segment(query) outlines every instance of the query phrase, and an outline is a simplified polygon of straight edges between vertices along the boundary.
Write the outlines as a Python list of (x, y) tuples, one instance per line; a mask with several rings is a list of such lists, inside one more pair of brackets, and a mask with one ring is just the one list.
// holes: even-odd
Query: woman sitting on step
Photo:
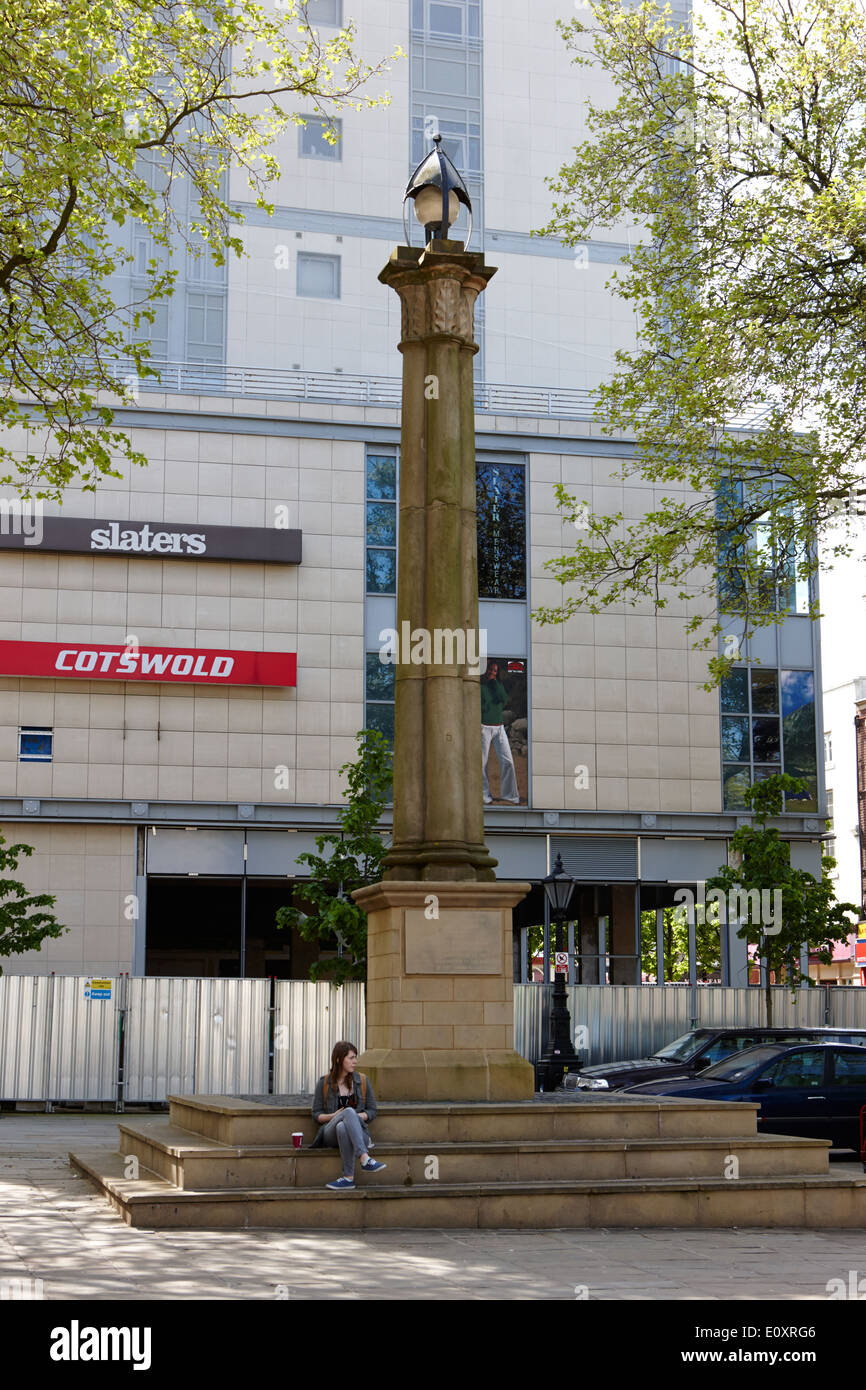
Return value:
[(354, 1173), (355, 1158), (360, 1158), (363, 1171), (370, 1173), (382, 1171), (387, 1165), (374, 1160), (369, 1153), (372, 1144), (367, 1127), (376, 1116), (377, 1107), (372, 1085), (363, 1073), (356, 1073), (357, 1049), (352, 1042), (340, 1041), (333, 1047), (330, 1072), (318, 1080), (312, 1107), (312, 1115), (321, 1127), (311, 1146), (340, 1147), (343, 1164), (343, 1176), (325, 1185), (331, 1190), (350, 1190), (355, 1188)]

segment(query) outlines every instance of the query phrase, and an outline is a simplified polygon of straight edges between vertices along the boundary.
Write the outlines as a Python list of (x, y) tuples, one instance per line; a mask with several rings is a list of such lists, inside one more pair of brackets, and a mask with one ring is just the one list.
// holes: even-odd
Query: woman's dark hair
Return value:
[(330, 1086), (336, 1089), (342, 1072), (344, 1059), (351, 1052), (358, 1053), (357, 1047), (350, 1041), (343, 1040), (337, 1042), (334, 1046), (331, 1057), (331, 1066), (328, 1079)]

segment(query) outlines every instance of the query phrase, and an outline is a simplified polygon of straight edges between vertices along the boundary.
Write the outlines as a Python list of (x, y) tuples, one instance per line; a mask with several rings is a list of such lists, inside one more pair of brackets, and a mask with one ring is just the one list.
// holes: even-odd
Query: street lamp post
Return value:
[[(550, 1016), (548, 1045), (539, 1063), (546, 1090), (553, 1090), (561, 1082), (565, 1069), (579, 1067), (580, 1061), (574, 1050), (570, 1014), (568, 1008), (564, 973), (557, 969), (555, 975), (552, 1007)], [(555, 923), (555, 953), (562, 953), (562, 929), (567, 917), (575, 887), (575, 880), (565, 873), (560, 854), (557, 854), (554, 870), (542, 880), (551, 916)]]

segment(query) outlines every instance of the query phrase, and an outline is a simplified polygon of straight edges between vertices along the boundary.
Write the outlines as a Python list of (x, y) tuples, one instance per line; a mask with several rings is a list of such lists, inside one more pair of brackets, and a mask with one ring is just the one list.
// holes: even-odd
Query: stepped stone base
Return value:
[[(866, 1228), (866, 1177), (830, 1176), (827, 1142), (756, 1134), (756, 1105), (647, 1099), (565, 1103), (399, 1104), (383, 1106), (375, 1123), (375, 1153), (388, 1167), (378, 1175), (356, 1174), (356, 1190), (337, 1194), (323, 1189), (341, 1171), (338, 1152), (308, 1147), (317, 1128), (306, 1108), (218, 1097), (171, 1097), (169, 1120), (121, 1121), (119, 1151), (83, 1150), (69, 1156), (72, 1166), (96, 1184), (127, 1223), (142, 1227), (330, 1229), (806, 1226)], [(303, 1131), (305, 1148), (292, 1148), (291, 1132)], [(131, 1156), (137, 1160), (138, 1178), (129, 1178)]]
[(371, 1079), (378, 1097), (399, 1094), (402, 1100), (433, 1101), (525, 1101), (534, 1090), (534, 1071), (530, 1063), (512, 1050), (435, 1049), (430, 1051), (380, 1048), (365, 1050), (358, 1065)]

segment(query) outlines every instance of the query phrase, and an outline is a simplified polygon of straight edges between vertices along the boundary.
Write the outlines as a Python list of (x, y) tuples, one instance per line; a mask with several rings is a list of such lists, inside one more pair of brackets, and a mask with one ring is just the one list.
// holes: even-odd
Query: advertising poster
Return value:
[(482, 749), (485, 804), (510, 805), (528, 805), (528, 736), (527, 661), (488, 655), (486, 667), (480, 678), (481, 696)]

